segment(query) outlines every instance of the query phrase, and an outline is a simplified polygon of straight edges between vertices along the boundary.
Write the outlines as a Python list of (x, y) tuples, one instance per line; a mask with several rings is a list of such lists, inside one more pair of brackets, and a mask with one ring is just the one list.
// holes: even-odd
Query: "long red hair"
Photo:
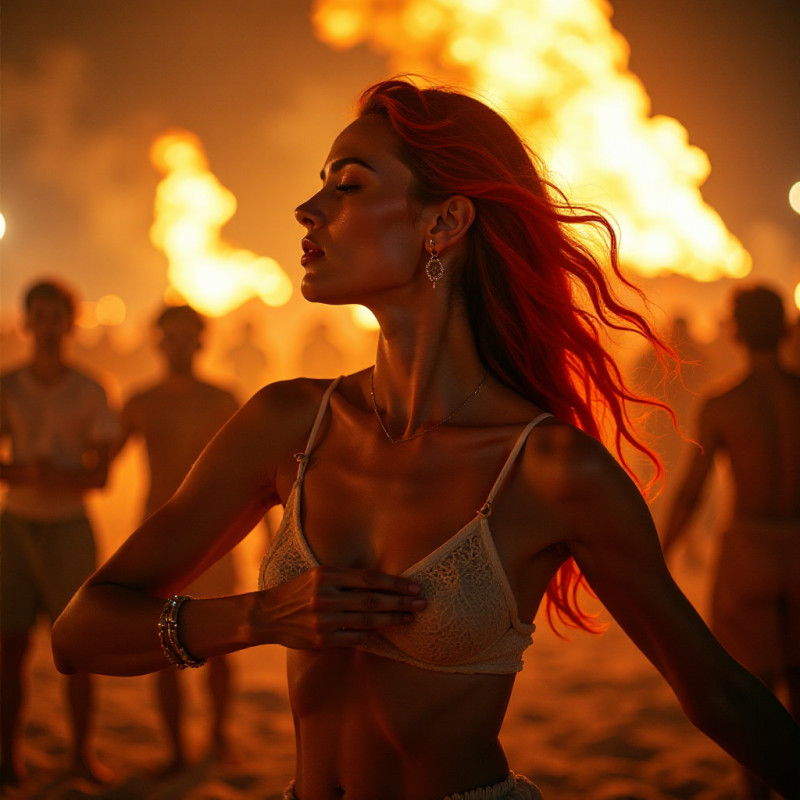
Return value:
[[(616, 454), (627, 469), (626, 446), (646, 455), (661, 476), (660, 460), (635, 433), (628, 410), (629, 402), (660, 404), (638, 396), (627, 387), (618, 365), (600, 341), (605, 328), (638, 333), (664, 357), (674, 356), (642, 315), (619, 302), (596, 253), (601, 242), (611, 276), (642, 297), (642, 293), (620, 272), (616, 232), (605, 216), (591, 209), (572, 205), (561, 191), (545, 179), (539, 160), (505, 119), (479, 100), (447, 87), (419, 87), (407, 79), (391, 79), (368, 88), (359, 99), (358, 116), (378, 114), (386, 118), (399, 138), (399, 156), (415, 175), (414, 199), (424, 204), (459, 194), (471, 198), (477, 214), (468, 234), (468, 252), (463, 274), (462, 295), (480, 356), (495, 377), (547, 411), (601, 440), (601, 423), (611, 414)], [(580, 608), (576, 594), (585, 581), (571, 556), (563, 563), (547, 590), (547, 616), (553, 627), (554, 615), (570, 627), (594, 630), (593, 617)]]

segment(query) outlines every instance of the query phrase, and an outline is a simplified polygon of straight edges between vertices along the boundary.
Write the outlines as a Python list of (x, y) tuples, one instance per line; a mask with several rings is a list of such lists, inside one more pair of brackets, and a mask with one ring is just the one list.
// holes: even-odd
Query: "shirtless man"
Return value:
[[(130, 398), (123, 410), (123, 439), (119, 447), (132, 435), (143, 436), (150, 473), (150, 485), (144, 516), (149, 516), (172, 496), (207, 443), (238, 408), (237, 402), (230, 392), (199, 380), (195, 373), (195, 358), (202, 346), (203, 318), (190, 306), (168, 307), (155, 322), (160, 332), (159, 348), (165, 362), (167, 373), (163, 381)], [(181, 695), (176, 671), (167, 669), (158, 673), (158, 693), (160, 709), (172, 749), (172, 757), (164, 773), (176, 772), (187, 764), (181, 726)], [(225, 728), (231, 690), (230, 666), (227, 657), (209, 659), (208, 686), (213, 713), (212, 752), (221, 757), (228, 755)], [(233, 556), (229, 553), (187, 588), (187, 593), (203, 596), (219, 596), (234, 593), (236, 577)]]
[[(720, 558), (712, 596), (712, 630), (729, 652), (773, 689), (781, 682), (786, 686), (790, 712), (800, 720), (800, 376), (788, 372), (779, 364), (778, 347), (785, 334), (783, 301), (774, 291), (762, 286), (737, 291), (732, 302), (737, 341), (745, 348), (749, 368), (743, 379), (723, 393), (709, 398), (701, 408), (697, 438), (701, 449), (696, 451), (675, 497), (664, 531), (663, 546), (667, 554), (688, 528), (687, 523), (699, 499), (717, 453), (727, 453), (735, 486), (734, 517), (722, 541)], [(747, 798), (769, 798), (769, 790), (749, 773), (744, 775)]]
[[(85, 508), (85, 494), (106, 484), (111, 443), (119, 434), (117, 416), (110, 410), (104, 387), (72, 366), (66, 358), (66, 343), (75, 322), (75, 300), (70, 290), (56, 281), (40, 281), (25, 294), (25, 327), (32, 340), (33, 351), (29, 362), (0, 376), (0, 437), (8, 450), (0, 465), (0, 479), (7, 486), (0, 523), (0, 790), (20, 783), (24, 776), (19, 750), (30, 636), (38, 614), (44, 612), (54, 621), (74, 593), (96, 566), (95, 536)], [(94, 683), (90, 675), (71, 675), (66, 683), (72, 733), (72, 773), (97, 782), (108, 782), (112, 775), (91, 756), (88, 744), (93, 708)]]

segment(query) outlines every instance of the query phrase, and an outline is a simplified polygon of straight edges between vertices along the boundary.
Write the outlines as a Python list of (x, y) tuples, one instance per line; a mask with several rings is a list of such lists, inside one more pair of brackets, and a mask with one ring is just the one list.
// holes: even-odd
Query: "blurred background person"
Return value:
[[(663, 548), (668, 554), (685, 533), (717, 455), (728, 455), (734, 486), (733, 518), (724, 534), (712, 594), (711, 629), (729, 652), (773, 689), (785, 688), (790, 712), (800, 720), (800, 376), (787, 371), (779, 361), (779, 347), (786, 334), (782, 297), (766, 286), (737, 290), (733, 297), (733, 316), (736, 341), (744, 348), (747, 361), (746, 373), (728, 390), (707, 398), (700, 409), (696, 449), (677, 491), (664, 527)], [(743, 776), (747, 798), (769, 798), (769, 789), (750, 773)]]
[(304, 337), (304, 341), (300, 355), (300, 372), (303, 376), (315, 378), (325, 376), (342, 374), (345, 366), (345, 360), (343, 352), (334, 340), (329, 325), (323, 321), (318, 321), (306, 330)]
[[(120, 450), (130, 436), (140, 436), (144, 440), (150, 480), (145, 507), (145, 517), (150, 515), (172, 496), (205, 446), (219, 429), (237, 411), (238, 405), (232, 393), (218, 386), (202, 381), (196, 374), (196, 357), (202, 348), (205, 319), (189, 305), (167, 307), (157, 318), (158, 348), (166, 370), (163, 380), (131, 397), (125, 404), (122, 413), (123, 437), (119, 444)], [(188, 764), (183, 731), (183, 699), (177, 671), (166, 668), (157, 674), (157, 691), (160, 714), (171, 745), (171, 757), (163, 771), (168, 774), (178, 771)], [(212, 714), (210, 756), (224, 758), (229, 754), (225, 727), (231, 699), (231, 666), (226, 656), (209, 659), (209, 669), (206, 675)], [(186, 590), (198, 596), (220, 596), (234, 593), (236, 586), (236, 571), (233, 553), (227, 553)]]
[(225, 360), (231, 368), (237, 384), (247, 398), (267, 383), (269, 365), (269, 359), (264, 351), (257, 343), (258, 335), (254, 324), (250, 321), (244, 321), (239, 328), (239, 337), (235, 344), (228, 349), (225, 354)]
[[(96, 542), (84, 503), (87, 491), (106, 485), (111, 444), (119, 434), (118, 419), (109, 406), (106, 391), (100, 383), (72, 366), (65, 357), (66, 342), (74, 326), (76, 305), (72, 292), (58, 281), (42, 281), (31, 286), (24, 298), (25, 328), (32, 341), (33, 352), (27, 363), (0, 376), (0, 433), (4, 446), (0, 477), (7, 486), (0, 523), (0, 646), (2, 658), (0, 700), (0, 736), (2, 740), (2, 786), (18, 784), (24, 776), (20, 751), (21, 721), (26, 683), (23, 676), (30, 647), (30, 635), (40, 611), (55, 620), (74, 592), (96, 567)], [(72, 737), (71, 769), (77, 776), (100, 782), (112, 779), (108, 771), (91, 756), (88, 743), (93, 711), (93, 677), (85, 674), (67, 676), (67, 695)]]

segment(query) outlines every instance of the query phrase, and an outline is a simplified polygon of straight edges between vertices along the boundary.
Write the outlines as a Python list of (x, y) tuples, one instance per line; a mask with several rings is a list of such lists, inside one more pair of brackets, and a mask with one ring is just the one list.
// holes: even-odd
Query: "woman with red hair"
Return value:
[[(615, 448), (621, 461), (624, 443), (647, 452), (631, 430), (625, 408), (632, 397), (601, 340), (603, 328), (637, 332), (663, 349), (643, 317), (617, 302), (603, 268), (620, 281), (614, 232), (603, 216), (571, 206), (542, 176), (532, 155), (509, 125), (485, 104), (458, 92), (391, 79), (364, 92), (356, 120), (337, 137), (321, 174), (322, 188), (294, 212), (304, 228), (302, 294), (313, 303), (364, 304), (381, 326), (375, 366), (331, 381), (300, 379), (266, 386), (217, 434), (180, 488), (83, 587), (55, 626), (53, 643), (59, 669), (123, 675), (202, 664), (207, 658), (270, 642), (287, 646), (289, 688), (297, 735), (296, 778), (285, 797), (303, 800), (420, 800), (541, 797), (533, 783), (510, 770), (497, 735), (543, 599), (548, 619), (591, 628), (575, 597), (584, 580), (672, 686), (692, 721), (787, 797), (800, 797), (800, 731), (777, 700), (721, 648), (669, 576), (645, 502), (624, 469), (600, 443), (600, 425), (613, 424)], [(209, 600), (172, 596), (241, 539), (275, 503), (286, 510), (261, 567), (260, 591)], [(607, 266), (594, 253), (604, 240)]]

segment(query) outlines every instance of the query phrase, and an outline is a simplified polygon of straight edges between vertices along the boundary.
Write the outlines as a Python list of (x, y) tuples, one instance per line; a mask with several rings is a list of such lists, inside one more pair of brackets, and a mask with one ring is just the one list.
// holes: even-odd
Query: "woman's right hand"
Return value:
[(293, 649), (314, 649), (357, 645), (377, 628), (412, 623), (415, 613), (424, 609), (426, 604), (420, 593), (419, 585), (405, 578), (373, 570), (324, 567), (320, 566), (309, 570), (296, 578), (273, 588), (255, 593), (249, 621), (255, 643), (277, 643)]

